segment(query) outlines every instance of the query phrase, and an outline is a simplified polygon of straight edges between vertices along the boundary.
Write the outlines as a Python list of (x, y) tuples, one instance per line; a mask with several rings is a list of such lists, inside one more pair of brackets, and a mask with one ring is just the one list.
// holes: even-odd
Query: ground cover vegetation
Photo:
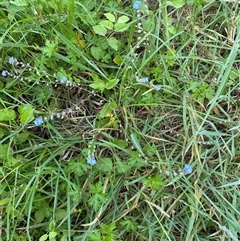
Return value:
[(240, 32), (238, 1), (190, 0), (149, 0), (143, 1), (115, 0), (63, 0), (49, 1), (25, 0), (7, 1), (0, 2), (0, 207), (0, 241), (49, 240), (78, 240), (103, 241), (120, 240), (179, 241), (240, 240), (239, 166), (240, 150), (239, 128), (240, 64), (239, 46)]

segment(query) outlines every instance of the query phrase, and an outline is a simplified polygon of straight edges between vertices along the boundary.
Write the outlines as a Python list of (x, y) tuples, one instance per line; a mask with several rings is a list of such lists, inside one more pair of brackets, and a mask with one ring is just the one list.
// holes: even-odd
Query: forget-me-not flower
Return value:
[(149, 81), (148, 77), (143, 77), (141, 78), (137, 78), (137, 82), (142, 83), (148, 83)]
[(7, 70), (3, 70), (2, 73), (3, 78), (4, 77), (8, 76), (8, 71)]
[(36, 127), (37, 126), (41, 126), (39, 125), (43, 124), (44, 120), (43, 117), (39, 117), (37, 118), (33, 121)]
[(60, 83), (63, 84), (67, 82), (67, 77), (66, 76), (62, 76), (60, 80)]
[(135, 1), (133, 4), (133, 9), (138, 10), (140, 9), (142, 4), (141, 1)]
[(95, 157), (90, 155), (87, 157), (87, 163), (91, 165), (95, 165), (97, 163)]
[(18, 62), (16, 58), (12, 57), (10, 57), (8, 63), (9, 61), (9, 64), (13, 65)]
[(191, 165), (187, 164), (185, 164), (184, 167), (183, 172), (185, 175), (190, 174), (192, 173), (192, 169)]
[(155, 90), (159, 91), (161, 88), (161, 86), (159, 85), (154, 85)]

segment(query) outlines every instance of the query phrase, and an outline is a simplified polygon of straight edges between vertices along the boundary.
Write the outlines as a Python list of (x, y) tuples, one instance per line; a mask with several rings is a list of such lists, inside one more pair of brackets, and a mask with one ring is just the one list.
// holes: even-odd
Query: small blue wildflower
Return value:
[(145, 77), (141, 78), (137, 78), (137, 81), (140, 83), (145, 83), (149, 82), (149, 81), (148, 77)]
[(159, 91), (161, 88), (161, 86), (160, 85), (156, 85), (154, 86), (155, 90)]
[(133, 9), (138, 10), (141, 8), (142, 3), (139, 1), (135, 1), (133, 4)]
[(96, 160), (94, 156), (90, 156), (90, 154), (87, 158), (87, 163), (91, 165), (95, 165), (97, 163)]
[(8, 71), (7, 70), (3, 70), (2, 73), (3, 78), (4, 77), (8, 76)]
[(60, 83), (63, 84), (67, 82), (67, 77), (66, 76), (62, 76), (60, 80)]
[(190, 174), (192, 173), (192, 169), (191, 165), (187, 164), (185, 164), (184, 167), (183, 172), (185, 175)]
[(39, 117), (37, 118), (33, 121), (36, 127), (37, 126), (41, 126), (39, 125), (43, 124), (43, 121), (44, 123), (43, 117)]
[(12, 57), (10, 57), (8, 63), (9, 61), (9, 64), (13, 65), (18, 62), (16, 58)]

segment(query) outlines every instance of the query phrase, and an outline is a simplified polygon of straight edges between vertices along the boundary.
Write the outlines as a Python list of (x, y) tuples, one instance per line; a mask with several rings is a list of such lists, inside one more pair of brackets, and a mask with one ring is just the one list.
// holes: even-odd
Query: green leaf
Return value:
[(57, 236), (57, 232), (53, 231), (52, 230), (49, 234), (49, 238), (52, 239), (56, 237)]
[(103, 58), (104, 56), (104, 52), (102, 48), (93, 46), (91, 48), (91, 53), (96, 60), (99, 60)]
[(17, 141), (20, 145), (21, 144), (28, 140), (29, 136), (29, 133), (27, 132), (23, 132), (17, 135)]
[(108, 116), (111, 112), (113, 110), (117, 108), (117, 105), (115, 101), (111, 101), (111, 102), (105, 104), (98, 115), (96, 116), (100, 119), (101, 119)]
[(115, 64), (120, 65), (121, 65), (123, 61), (122, 60), (122, 59), (120, 55), (116, 55), (113, 60)]
[(44, 219), (45, 218), (44, 211), (43, 209), (39, 209), (41, 210), (37, 210), (34, 215), (35, 219), (36, 224), (37, 223), (41, 223)]
[(98, 161), (96, 168), (100, 171), (104, 173), (107, 173), (112, 171), (113, 170), (113, 166), (112, 161), (110, 158), (100, 158)]
[(89, 240), (92, 241), (102, 241), (101, 234), (97, 231), (92, 232), (94, 233), (89, 233), (88, 236)]
[(95, 33), (101, 35), (101, 36), (105, 36), (107, 34), (107, 30), (104, 26), (100, 25), (96, 25), (92, 27), (94, 28), (93, 29)]
[(126, 31), (129, 27), (129, 25), (125, 23), (116, 23), (114, 26), (115, 31), (120, 32)]
[(48, 239), (48, 234), (45, 234), (41, 236), (39, 240), (40, 241), (44, 241)]
[(185, 5), (183, 4), (185, 4), (183, 0), (170, 0), (172, 1), (167, 1), (167, 5), (172, 6), (178, 9), (178, 8), (182, 8), (181, 7)]
[(124, 162), (118, 160), (116, 164), (116, 169), (119, 174), (125, 173), (129, 171), (131, 167), (131, 166)]
[(108, 103), (106, 103), (102, 108), (100, 112), (97, 116), (100, 120), (101, 119), (107, 116), (110, 111), (111, 111), (109, 107), (110, 104)]
[(29, 104), (25, 104), (27, 105), (22, 105), (18, 107), (18, 111), (20, 114), (20, 121), (22, 124), (31, 122), (34, 118), (34, 108)]
[(109, 44), (110, 47), (117, 51), (118, 51), (119, 43), (117, 39), (113, 37), (109, 37), (107, 40)]
[(112, 22), (115, 22), (116, 20), (115, 16), (113, 14), (109, 13), (105, 13), (104, 16), (105, 14), (106, 18)]
[(8, 202), (9, 204), (10, 198), (5, 198), (1, 200), (0, 201), (0, 206), (3, 206), (7, 204)]
[(95, 82), (91, 84), (90, 85), (91, 88), (98, 90), (104, 90), (105, 86), (104, 82), (100, 80), (98, 81), (100, 82)]
[(10, 109), (1, 109), (0, 112), (0, 121), (7, 121), (14, 120), (16, 118), (16, 114), (14, 110)]
[(114, 27), (113, 23), (108, 20), (103, 20), (99, 22), (100, 25), (106, 27), (108, 29), (113, 30), (113, 25)]
[(114, 88), (117, 84), (119, 81), (119, 79), (118, 79), (114, 78), (116, 79), (111, 79), (107, 81), (106, 85), (106, 89), (109, 89), (107, 90)]
[(129, 21), (129, 17), (125, 16), (122, 16), (118, 18), (117, 23), (125, 23)]

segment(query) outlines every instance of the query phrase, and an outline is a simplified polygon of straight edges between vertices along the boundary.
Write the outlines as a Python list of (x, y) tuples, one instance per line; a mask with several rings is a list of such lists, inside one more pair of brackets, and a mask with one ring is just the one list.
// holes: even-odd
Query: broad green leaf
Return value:
[(34, 118), (34, 108), (29, 104), (25, 104), (27, 105), (22, 105), (18, 107), (18, 110), (20, 114), (20, 121), (22, 124), (31, 122)]
[(104, 56), (104, 52), (102, 48), (93, 46), (91, 48), (91, 53), (96, 60), (99, 60), (103, 58)]
[(56, 221), (59, 221), (63, 219), (67, 216), (67, 211), (64, 209), (57, 209), (55, 213), (55, 214)]
[(103, 81), (98, 81), (100, 82), (95, 82), (91, 84), (90, 85), (91, 88), (98, 90), (104, 90), (105, 86), (105, 85)]
[(110, 47), (117, 51), (118, 51), (119, 43), (117, 39), (113, 37), (109, 37), (107, 40), (109, 44)]
[(125, 23), (129, 21), (129, 17), (125, 16), (122, 16), (118, 18), (117, 23)]
[(18, 134), (16, 138), (18, 143), (21, 144), (28, 140), (29, 136), (29, 133), (27, 132), (23, 132), (19, 134)]
[(16, 114), (14, 110), (10, 109), (3, 109), (1, 110), (0, 111), (0, 121), (7, 121), (14, 120), (16, 118)]
[(41, 236), (39, 240), (40, 241), (44, 241), (48, 239), (48, 234), (45, 234)]
[(117, 84), (119, 81), (119, 79), (118, 79), (114, 78), (116, 79), (111, 79), (107, 81), (106, 85), (106, 89), (109, 89), (107, 90), (114, 88)]
[(113, 26), (114, 26), (112, 22), (108, 20), (103, 20), (99, 22), (100, 25), (106, 27), (108, 29), (113, 30)]
[(104, 16), (105, 14), (106, 18), (112, 22), (115, 22), (116, 20), (115, 16), (113, 14), (109, 13), (105, 13)]
[(108, 116), (111, 111), (117, 108), (117, 105), (115, 101), (111, 101), (111, 102), (105, 104), (98, 115), (96, 116), (100, 119), (101, 119)]
[(107, 31), (106, 27), (105, 27), (101, 25), (97, 25), (93, 26), (93, 29), (95, 33), (101, 35), (101, 36), (105, 36), (107, 32)]
[(3, 206), (7, 204), (10, 200), (10, 198), (5, 198), (1, 200), (0, 201), (0, 206)]
[(122, 59), (120, 55), (116, 55), (113, 60), (115, 64), (120, 65), (121, 65), (123, 61), (122, 60)]
[(97, 163), (97, 166), (96, 166), (99, 171), (106, 173), (111, 172), (113, 170), (113, 166), (112, 161), (110, 158), (100, 158)]
[(109, 108), (112, 110), (116, 109), (117, 107), (117, 105), (115, 101), (111, 101), (109, 104)]
[(37, 210), (34, 215), (35, 219), (36, 224), (37, 223), (41, 223), (44, 219), (45, 217), (43, 209), (39, 209), (41, 210)]
[(126, 31), (129, 27), (129, 25), (125, 23), (116, 23), (114, 26), (115, 31), (120, 32)]
[(118, 160), (116, 163), (116, 169), (118, 173), (125, 173), (130, 170), (131, 167), (126, 163), (122, 161)]
[(8, 154), (6, 164), (8, 167), (12, 167), (19, 163), (20, 163), (21, 159), (22, 158), (14, 158), (13, 156), (9, 156)]
[(49, 239), (52, 239), (56, 237), (57, 236), (57, 232), (53, 231), (49, 232)]
[(110, 111), (111, 111), (109, 107), (109, 103), (106, 103), (102, 108), (100, 112), (97, 116), (100, 120), (101, 119), (107, 116)]
[(177, 9), (182, 7), (183, 5), (184, 7), (184, 3), (185, 4), (183, 0), (170, 0), (172, 1), (167, 1), (167, 5), (173, 6), (173, 7), (177, 8)]

